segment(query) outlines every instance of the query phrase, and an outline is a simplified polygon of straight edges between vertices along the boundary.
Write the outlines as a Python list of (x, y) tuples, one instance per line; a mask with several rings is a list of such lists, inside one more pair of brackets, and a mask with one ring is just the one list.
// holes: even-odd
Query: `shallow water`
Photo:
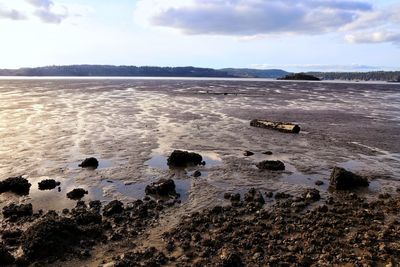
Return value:
[[(182, 208), (192, 210), (218, 203), (224, 204), (223, 192), (243, 192), (252, 186), (267, 191), (283, 191), (298, 195), (304, 188), (315, 187), (315, 180), (322, 180), (325, 184), (319, 188), (324, 198), (327, 194), (330, 170), (336, 165), (370, 176), (373, 182), (366, 194), (377, 194), (382, 191), (394, 193), (399, 186), (400, 162), (400, 86), (394, 84), (278, 82), (255, 80), (223, 80), (119, 79), (115, 80), (99, 79), (40, 79), (0, 80), (0, 179), (24, 174), (32, 184), (31, 195), (20, 197), (9, 194), (0, 194), (0, 206), (15, 201), (32, 202), (36, 209), (60, 209), (74, 206), (75, 202), (65, 198), (66, 192), (78, 186), (90, 191), (83, 200), (99, 199), (105, 202), (115, 198), (125, 201), (143, 198), (145, 185), (160, 178), (174, 178), (183, 201)], [(174, 149), (194, 151), (203, 155), (207, 165), (181, 171), (169, 170), (165, 160)], [(255, 118), (296, 122), (303, 128), (299, 135), (286, 134), (269, 130), (250, 127), (248, 122)], [(284, 172), (259, 171), (254, 164), (265, 159), (281, 160), (287, 165)], [(39, 191), (36, 184), (44, 178), (52, 178), (61, 182), (61, 191)], [(92, 156), (98, 158), (101, 164), (97, 170), (85, 170), (77, 166), (83, 159)], [(197, 179), (191, 176), (197, 168), (203, 175)], [(245, 150), (253, 151), (256, 155), (249, 157), (242, 156)], [(261, 154), (272, 150), (272, 155)]]

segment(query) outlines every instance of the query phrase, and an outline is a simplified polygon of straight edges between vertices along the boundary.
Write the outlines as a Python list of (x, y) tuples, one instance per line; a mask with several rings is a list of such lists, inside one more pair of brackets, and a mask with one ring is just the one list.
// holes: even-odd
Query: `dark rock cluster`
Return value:
[[(65, 209), (61, 215), (53, 211), (49, 211), (45, 214), (32, 214), (32, 205), (28, 204), (30, 212), (22, 214), (31, 218), (31, 222), (11, 222), (11, 229), (0, 231), (0, 253), (0, 265), (17, 263), (17, 265), (26, 266), (31, 264), (40, 266), (49, 264), (59, 260), (63, 261), (69, 258), (75, 258), (82, 259), (90, 257), (90, 252), (93, 246), (110, 242), (117, 242), (131, 238), (135, 238), (156, 222), (159, 217), (160, 212), (170, 205), (161, 201), (157, 202), (153, 200), (144, 201), (140, 200), (125, 204), (115, 199), (103, 207), (100, 201), (90, 201), (88, 206), (84, 201), (78, 201), (75, 208), (71, 210)], [(117, 266), (133, 266), (123, 264), (139, 258), (143, 262), (153, 262), (161, 264), (166, 262), (161, 253), (157, 253), (151, 249), (140, 254), (129, 253)], [(16, 259), (12, 252), (20, 247), (24, 253)], [(13, 204), (6, 210), (10, 210), (23, 207)], [(27, 223), (24, 231), (15, 227), (22, 226)]]
[(31, 185), (28, 181), (28, 180), (22, 177), (23, 176), (19, 176), (17, 177), (11, 177), (6, 179), (2, 181), (0, 181), (0, 194), (6, 192), (12, 192), (19, 195), (25, 195), (29, 194), (29, 192)]
[(208, 209), (186, 216), (176, 228), (164, 234), (166, 248), (172, 256), (181, 252), (181, 256), (170, 258), (173, 264), (181, 266), (345, 266), (384, 266), (390, 263), (399, 262), (400, 258), (400, 246), (398, 242), (398, 236), (400, 232), (400, 222), (392, 216), (399, 214), (397, 210), (400, 206), (400, 198), (369, 202), (353, 193), (338, 193), (327, 199), (324, 203), (308, 208), (311, 203), (319, 199), (319, 195), (315, 189), (305, 191), (302, 197), (293, 197), (289, 195), (286, 199), (281, 199), (270, 209), (265, 209), (259, 204), (263, 201), (258, 197), (261, 193), (253, 189), (246, 194), (245, 200), (238, 205)]

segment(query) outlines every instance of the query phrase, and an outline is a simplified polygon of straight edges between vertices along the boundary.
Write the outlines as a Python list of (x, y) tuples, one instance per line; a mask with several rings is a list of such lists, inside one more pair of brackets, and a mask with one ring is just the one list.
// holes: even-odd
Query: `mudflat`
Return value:
[[(399, 206), (400, 166), (400, 86), (396, 84), (302, 82), (283, 82), (247, 80), (121, 79), (23, 79), (19, 80), (0, 80), (0, 180), (21, 175), (32, 184), (29, 194), (20, 196), (11, 192), (0, 193), (0, 208), (10, 208), (10, 204), (31, 206), (22, 206), (25, 215), (13, 219), (1, 217), (2, 249), (13, 257), (15, 262), (73, 266), (77, 264), (118, 266), (151, 265), (181, 265), (262, 266), (344, 264), (387, 264), (399, 261), (400, 249), (394, 241), (399, 231), (399, 213), (393, 208)], [(343, 192), (329, 191), (329, 177), (335, 165), (368, 178), (369, 187)], [(41, 229), (54, 229), (53, 238), (63, 229), (69, 229), (64, 236), (76, 236), (52, 254), (43, 255), (38, 252), (45, 248), (35, 246)], [(170, 169), (166, 159), (175, 150), (189, 151), (201, 154), (206, 165), (190, 166), (185, 169)], [(145, 187), (161, 179), (173, 179), (179, 198), (172, 201), (145, 196)], [(292, 122), (301, 126), (300, 134), (291, 134), (249, 126), (252, 119)], [(259, 170), (255, 165), (265, 160), (282, 161), (286, 168), (282, 171)], [(98, 168), (84, 170), (78, 165), (89, 156), (98, 159)], [(38, 183), (47, 179), (53, 179), (61, 184), (52, 190), (39, 190)], [(81, 188), (87, 192), (80, 201), (67, 198), (66, 194), (76, 188)], [(316, 188), (321, 198), (306, 197)], [(14, 231), (14, 241), (7, 241), (8, 231)], [(240, 193), (240, 200), (226, 196)]]

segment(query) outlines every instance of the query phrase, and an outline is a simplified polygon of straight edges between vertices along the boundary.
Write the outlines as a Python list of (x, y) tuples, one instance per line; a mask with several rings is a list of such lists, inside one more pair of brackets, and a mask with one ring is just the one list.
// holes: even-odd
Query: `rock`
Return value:
[(239, 193), (235, 193), (237, 194), (232, 194), (230, 198), (231, 201), (234, 202), (239, 202), (241, 197)]
[(203, 159), (201, 155), (193, 152), (184, 151), (178, 150), (174, 150), (168, 158), (167, 161), (168, 166), (173, 167), (180, 167), (184, 168), (191, 165), (197, 166), (195, 165), (201, 165)]
[(227, 192), (225, 193), (224, 194), (224, 199), (231, 199), (232, 194)]
[(85, 194), (89, 194), (87, 193), (89, 192), (81, 188), (77, 188), (67, 193), (67, 197), (74, 200), (78, 200), (84, 197)]
[(51, 190), (55, 188), (61, 184), (61, 183), (56, 181), (53, 179), (45, 179), (38, 183), (39, 190)]
[(5, 230), (1, 233), (2, 239), (5, 244), (9, 246), (15, 246), (19, 245), (21, 241), (20, 238), (22, 236), (23, 232), (19, 229), (15, 229), (13, 230)]
[(147, 185), (145, 189), (145, 193), (149, 195), (168, 196), (177, 196), (177, 194), (175, 190), (175, 184), (173, 180), (171, 179), (160, 179), (160, 180), (149, 185)]
[(93, 157), (89, 157), (91, 158), (86, 158), (86, 159), (82, 161), (82, 163), (78, 165), (79, 167), (86, 168), (91, 168), (96, 169), (98, 167), (99, 163), (97, 159)]
[(240, 256), (238, 252), (233, 249), (224, 247), (220, 250), (220, 254), (221, 266), (226, 267), (240, 267), (244, 266), (244, 265)]
[(261, 154), (267, 155), (271, 155), (274, 153), (270, 151), (266, 151)]
[(100, 212), (102, 205), (100, 201), (98, 200), (93, 200), (95, 201), (90, 201), (89, 204), (90, 209), (95, 212), (98, 213)]
[(111, 216), (115, 214), (118, 214), (123, 212), (123, 204), (122, 202), (117, 200), (114, 200), (109, 203), (103, 208), (103, 215), (106, 216)]
[(201, 172), (198, 170), (197, 170), (193, 173), (193, 177), (195, 177), (196, 178), (201, 176)]
[(324, 184), (324, 182), (320, 180), (317, 180), (315, 183), (315, 185), (320, 186)]
[(27, 229), (24, 234), (22, 248), (28, 259), (33, 260), (47, 259), (50, 257), (63, 255), (69, 251), (71, 251), (71, 248), (79, 243), (80, 237), (82, 233), (72, 219), (56, 217), (47, 217), (37, 222)]
[(321, 199), (319, 198), (321, 198), (318, 190), (316, 189), (309, 189), (303, 194), (303, 198), (304, 198), (309, 201), (317, 201)]
[(30, 216), (34, 213), (33, 212), (32, 204), (24, 204), (18, 205), (13, 203), (9, 205), (4, 207), (3, 208), (3, 216), (6, 218), (13, 217), (14, 220), (21, 218), (19, 217)]
[(369, 185), (367, 178), (363, 177), (362, 177), (344, 169), (345, 168), (335, 167), (332, 172), (330, 178), (330, 188), (337, 190), (350, 190), (354, 189), (358, 187), (368, 187)]
[(289, 194), (287, 194), (283, 192), (277, 192), (275, 195), (275, 199), (281, 199), (293, 197)]
[(265, 192), (266, 197), (268, 198), (272, 198), (273, 196), (273, 192)]
[(381, 199), (387, 199), (391, 198), (391, 195), (388, 193), (383, 193), (379, 194), (378, 198)]
[(262, 170), (271, 170), (276, 171), (281, 170), (285, 170), (285, 166), (283, 162), (278, 160), (264, 160), (266, 161), (262, 161), (256, 164), (257, 167)]
[(253, 188), (251, 188), (244, 196), (244, 201), (247, 202), (252, 202), (261, 204), (265, 204), (265, 201), (261, 193)]
[(247, 157), (247, 156), (251, 156), (255, 154), (254, 153), (250, 151), (244, 151), (243, 155)]
[(15, 260), (14, 256), (6, 249), (4, 245), (0, 244), (0, 266), (9, 265), (13, 264)]
[(31, 185), (28, 181), (28, 180), (22, 177), (23, 176), (19, 176), (17, 177), (11, 177), (6, 179), (2, 181), (0, 181), (0, 194), (6, 192), (12, 192), (19, 195), (28, 195)]

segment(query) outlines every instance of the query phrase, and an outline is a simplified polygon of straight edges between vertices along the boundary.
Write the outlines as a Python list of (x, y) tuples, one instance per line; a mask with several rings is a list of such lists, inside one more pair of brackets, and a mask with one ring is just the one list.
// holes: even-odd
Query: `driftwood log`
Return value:
[(271, 121), (258, 119), (255, 119), (250, 122), (250, 126), (263, 128), (267, 128), (277, 130), (282, 132), (291, 133), (299, 133), (300, 131), (300, 127), (297, 125), (292, 123), (278, 122)]

